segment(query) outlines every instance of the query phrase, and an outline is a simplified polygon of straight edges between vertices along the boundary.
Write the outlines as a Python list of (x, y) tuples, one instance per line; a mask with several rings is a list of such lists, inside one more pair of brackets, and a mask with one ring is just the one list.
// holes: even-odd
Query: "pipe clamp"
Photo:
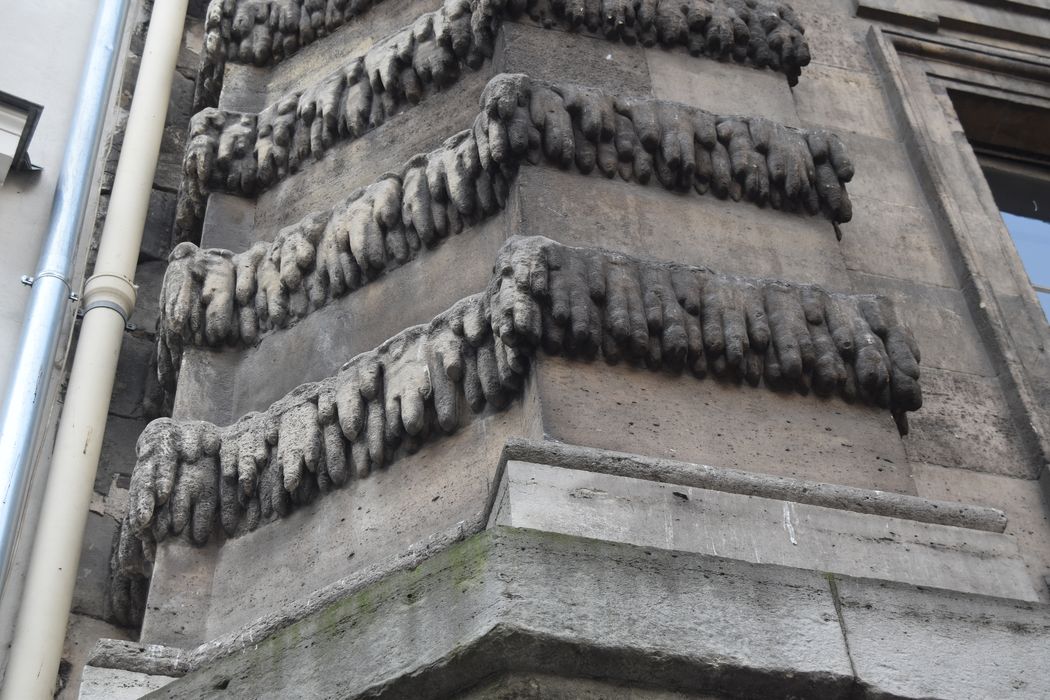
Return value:
[(106, 308), (116, 311), (127, 323), (134, 309), (137, 295), (137, 287), (123, 276), (109, 273), (102, 273), (91, 276), (86, 283), (83, 295), (83, 310), (85, 314), (95, 308)]

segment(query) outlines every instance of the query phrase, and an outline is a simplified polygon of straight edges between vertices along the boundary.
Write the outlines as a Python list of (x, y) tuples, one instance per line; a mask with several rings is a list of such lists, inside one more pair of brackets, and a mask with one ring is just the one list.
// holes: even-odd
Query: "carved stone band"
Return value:
[[(597, 168), (606, 175), (646, 183), (655, 176), (667, 188), (713, 192), (720, 197), (746, 198), (759, 204), (823, 213), (835, 222), (847, 222), (853, 213), (842, 186), (852, 178), (853, 168), (839, 139), (820, 130), (795, 129), (757, 117), (718, 116), (690, 106), (652, 98), (609, 94), (596, 89), (567, 84), (549, 85), (521, 75), (503, 75), (491, 79), (482, 96), (481, 112), (474, 126), (480, 163), (487, 168), (492, 160), (502, 165), (501, 154), (488, 151), (503, 144), (489, 144), (485, 133), (497, 129), (515, 157), (528, 154), (532, 163), (542, 158), (561, 167), (575, 167), (586, 173)], [(374, 94), (364, 81), (349, 87), (335, 83), (270, 107), (258, 116), (206, 109), (193, 117), (183, 163), (184, 181), (177, 222), (184, 236), (195, 229), (203, 215), (207, 194), (215, 190), (252, 197), (322, 154), (338, 140), (357, 137), (383, 121), (387, 108), (373, 109), (388, 93)]]
[(473, 413), (506, 407), (522, 390), (535, 351), (587, 360), (600, 357), (678, 374), (711, 375), (755, 386), (844, 398), (890, 408), (902, 433), (907, 430), (906, 412), (920, 408), (919, 351), (909, 329), (902, 324), (891, 301), (879, 296), (835, 294), (815, 286), (721, 275), (704, 268), (645, 260), (603, 250), (563, 246), (541, 236), (509, 239), (496, 260), (493, 279), (484, 292), (462, 300), (428, 324), (407, 329), (371, 351), (353, 357), (335, 377), (299, 387), (264, 412), (251, 414), (225, 429), (206, 422), (153, 421), (139, 439), (130, 497), (128, 561), (135, 561), (135, 549), (171, 535), (185, 534), (196, 544), (207, 542), (218, 521), (231, 536), (288, 513), (296, 505), (391, 462), (402, 450), (416, 450), (426, 441), (456, 430)]
[[(422, 20), (379, 43), (399, 46), (397, 69), (416, 70), (416, 81), (429, 82), (428, 70), (418, 71), (419, 55), (428, 56), (446, 69), (473, 54), (475, 61), (492, 55), (494, 38), (504, 18), (516, 19), (525, 16), (544, 27), (582, 31), (631, 44), (683, 46), (693, 54), (749, 62), (758, 67), (782, 71), (793, 86), (810, 57), (804, 31), (792, 7), (786, 3), (768, 0), (446, 0), (441, 12), (448, 23)], [(195, 111), (218, 104), (226, 61), (263, 66), (276, 63), (354, 19), (383, 0), (211, 0), (206, 19), (205, 45), (195, 99)]]
[(455, 135), (436, 151), (410, 159), (402, 168), (355, 192), (332, 210), (313, 214), (279, 232), (272, 242), (260, 242), (240, 254), (182, 243), (173, 251), (162, 291), (158, 370), (165, 385), (173, 385), (183, 345), (251, 345), (268, 329), (282, 328), (438, 244), (444, 238), (501, 210), (520, 162), (545, 162), (645, 183), (654, 177), (668, 189), (703, 192), (789, 209), (823, 210), (834, 220), (848, 220), (851, 209), (844, 183), (852, 176), (852, 166), (838, 137), (823, 131), (799, 130), (754, 117), (719, 117), (683, 105), (646, 98), (619, 98), (580, 86), (544, 84), (517, 74), (494, 77), (482, 95), (482, 109), (471, 129)]

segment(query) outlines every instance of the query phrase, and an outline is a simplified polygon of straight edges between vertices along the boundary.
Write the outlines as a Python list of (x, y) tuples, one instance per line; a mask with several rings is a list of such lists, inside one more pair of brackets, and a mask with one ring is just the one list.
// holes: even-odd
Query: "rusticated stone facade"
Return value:
[(201, 59), (183, 153), (167, 270), (156, 294), (156, 406), (171, 408), (122, 447), (132, 467), (106, 590), (114, 619), (138, 633), (139, 643), (103, 642), (85, 671), (82, 698), (108, 697), (118, 687), (154, 697), (939, 697), (1046, 697), (1050, 685), (1038, 666), (1050, 652), (1049, 333), (951, 101), (959, 93), (1050, 102), (1050, 15), (1033, 2), (1001, 7), (945, 0), (931, 16), (903, 2), (712, 0), (212, 0), (204, 14)]

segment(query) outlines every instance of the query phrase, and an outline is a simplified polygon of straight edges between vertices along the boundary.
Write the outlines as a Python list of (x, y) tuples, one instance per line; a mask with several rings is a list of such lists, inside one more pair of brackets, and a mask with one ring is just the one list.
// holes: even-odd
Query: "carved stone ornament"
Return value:
[[(853, 214), (843, 185), (853, 177), (853, 167), (839, 138), (824, 131), (787, 127), (759, 117), (717, 116), (693, 107), (649, 97), (610, 95), (598, 89), (568, 84), (552, 85), (517, 74), (503, 74), (493, 78), (485, 88), (471, 138), (453, 137), (470, 156), (471, 170), (515, 167), (523, 158), (589, 173), (597, 169), (607, 176), (645, 184), (655, 178), (668, 189), (710, 191), (722, 198), (747, 199), (761, 205), (823, 213), (834, 222), (848, 222)], [(340, 139), (355, 138), (382, 122), (386, 110), (372, 110), (379, 98), (360, 82), (350, 86), (335, 79), (314, 90), (288, 98), (258, 115), (206, 109), (193, 117), (183, 163), (184, 181), (177, 222), (184, 235), (195, 228), (203, 216), (207, 194), (215, 190), (252, 197), (322, 154)]]
[[(543, 27), (583, 31), (615, 41), (686, 48), (693, 54), (749, 62), (758, 67), (782, 71), (794, 86), (802, 68), (811, 61), (800, 20), (788, 3), (766, 0), (446, 0), (443, 7), (381, 42), (386, 69), (382, 86), (397, 93), (402, 82), (416, 86), (455, 77), (462, 62), (475, 68), (492, 56), (495, 38), (504, 19), (527, 18)], [(383, 0), (211, 0), (206, 16), (205, 39), (194, 110), (217, 105), (227, 61), (262, 66), (276, 63), (358, 17)]]
[(816, 286), (722, 275), (704, 268), (640, 259), (600, 249), (568, 247), (542, 237), (512, 238), (501, 248), (488, 289), (459, 302), (426, 325), (412, 327), (349, 361), (336, 377), (300, 386), (264, 412), (252, 413), (225, 429), (201, 421), (154, 420), (140, 436), (130, 490), (130, 506), (118, 555), (119, 571), (140, 576), (156, 542), (178, 534), (199, 545), (207, 542), (219, 522), (228, 535), (251, 530), (322, 493), (388, 464), (401, 450), (414, 451), (426, 441), (454, 431), (474, 412), (503, 409), (521, 392), (535, 351), (584, 360), (597, 358), (702, 378), (709, 374), (758, 387), (838, 397), (890, 408), (902, 433), (907, 431), (906, 412), (920, 408), (919, 351), (910, 330), (901, 322), (889, 298), (831, 293)]
[[(854, 172), (840, 139), (826, 131), (794, 129), (756, 117), (719, 117), (684, 105), (647, 98), (622, 98), (574, 85), (548, 85), (520, 75), (500, 75), (487, 84), (473, 128), (456, 134), (433, 152), (411, 158), (402, 168), (353, 193), (331, 210), (312, 214), (280, 231), (271, 242), (259, 242), (240, 254), (182, 243), (171, 254), (161, 296), (158, 369), (163, 385), (173, 387), (184, 345), (212, 346), (254, 344), (266, 330), (281, 328), (353, 290), (502, 209), (520, 163), (546, 162), (642, 183), (654, 178), (667, 188), (715, 194), (791, 210), (823, 211), (835, 221), (849, 220), (851, 207), (845, 185)], [(256, 168), (248, 150), (220, 147), (220, 154), (242, 152), (244, 168)], [(214, 170), (230, 172), (230, 162), (219, 160)], [(194, 159), (190, 167), (200, 167), (204, 160)]]

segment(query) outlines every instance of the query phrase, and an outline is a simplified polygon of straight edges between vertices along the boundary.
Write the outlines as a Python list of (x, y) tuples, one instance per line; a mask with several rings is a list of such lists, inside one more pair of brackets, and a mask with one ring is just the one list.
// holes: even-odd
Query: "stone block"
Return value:
[[(248, 349), (194, 350), (187, 354), (179, 385), (179, 405), (187, 408), (178, 415), (211, 420), (225, 425), (249, 411), (263, 409), (299, 384), (334, 375), (347, 360), (378, 345), (409, 326), (427, 322), (460, 299), (483, 290), (490, 279), (496, 255), (508, 235), (507, 215), (498, 215), (477, 226), (470, 227), (404, 265), (305, 317), (295, 326), (265, 335), (257, 346)], [(215, 384), (224, 381), (231, 383), (229, 393), (214, 392)]]
[(1008, 522), (1005, 532), (1016, 540), (1022, 556), (1028, 564), (1028, 572), (1037, 585), (1042, 584), (1043, 602), (1050, 602), (1050, 588), (1045, 585), (1046, 577), (1050, 575), (1050, 509), (1038, 480), (1012, 478), (1007, 476), (976, 473), (968, 470), (925, 464), (912, 464), (917, 491), (923, 497), (974, 503), (999, 508), (1007, 512)]
[(698, 694), (655, 689), (637, 685), (626, 685), (588, 678), (568, 678), (539, 673), (512, 673), (459, 695), (460, 700), (721, 700), (722, 696), (717, 696), (706, 693)]
[(892, 205), (902, 205), (918, 208), (927, 207), (927, 202), (914, 171), (904, 145), (899, 138), (880, 138), (842, 130), (837, 132), (847, 148), (847, 152), (855, 167), (855, 175), (847, 187), (850, 193)]
[(953, 268), (951, 258), (942, 236), (927, 208), (900, 205), (888, 206), (880, 201), (852, 194), (854, 217), (852, 221), (842, 226), (843, 236), (839, 246), (848, 269), (875, 275), (910, 280), (929, 285), (958, 288), (957, 277)]
[(525, 435), (539, 438), (536, 410), (528, 397), (507, 411), (473, 421), (453, 435), (428, 444), (414, 454), (403, 456), (385, 469), (325, 495), (286, 518), (261, 526), (255, 532), (226, 540), (219, 545), (199, 550), (178, 541), (161, 546), (141, 639), (149, 642), (188, 647), (228, 633), (292, 604), (349, 575), (374, 568), (389, 570), (397, 559), (441, 532), (461, 527), (467, 532), (483, 523), (496, 485), (500, 454), (507, 437)]
[(207, 547), (198, 548), (181, 539), (170, 539), (158, 546), (139, 637), (142, 644), (158, 644), (189, 650), (204, 640), (204, 634), (211, 597), (210, 593), (214, 575), (214, 562), (220, 545), (213, 540)]
[(309, 162), (297, 173), (285, 179), (258, 197), (254, 223), (256, 239), (269, 239), (282, 227), (295, 222), (312, 212), (331, 208), (335, 203), (344, 199), (356, 188), (370, 184), (385, 172), (398, 169), (414, 155), (435, 149), (448, 137), (471, 126), (478, 112), (481, 92), (491, 76), (491, 66), (487, 65), (478, 71), (465, 71), (459, 81), (448, 89), (429, 97), (417, 107), (410, 107), (356, 140), (342, 141), (325, 153), (322, 159)]
[(155, 332), (160, 312), (160, 298), (164, 275), (167, 268), (167, 260), (152, 260), (143, 262), (137, 266), (135, 276), (135, 283), (138, 287), (135, 308), (130, 321), (137, 331), (150, 334)]
[(698, 380), (690, 376), (671, 376), (640, 369), (538, 356), (535, 373), (545, 435), (553, 439), (586, 446), (831, 483), (910, 494), (915, 493), (907, 457), (888, 411), (809, 396), (787, 395), (710, 379)]
[(254, 228), (255, 210), (255, 201), (236, 195), (216, 192), (208, 195), (200, 243), (203, 248), (222, 248), (237, 252), (245, 251), (258, 240), (271, 240), (277, 234), (278, 228), (269, 228), (257, 233)]
[(167, 676), (153, 675), (117, 669), (112, 669), (87, 666), (84, 670), (80, 688), (79, 700), (137, 700), (166, 685), (176, 679)]
[(323, 40), (313, 42), (286, 59), (274, 65), (260, 68), (232, 63), (228, 64), (220, 104), (225, 109), (244, 111), (259, 111), (266, 106), (279, 100), (282, 95), (300, 90), (361, 55), (376, 42), (410, 24), (421, 15), (439, 8), (443, 0), (385, 0), (372, 6), (340, 27)]
[(106, 604), (109, 576), (109, 566), (111, 550), (118, 523), (112, 516), (88, 512), (72, 604), (73, 612), (101, 619), (106, 616)]
[(112, 414), (127, 418), (142, 416), (142, 404), (145, 394), (146, 382), (150, 361), (155, 351), (155, 342), (150, 338), (137, 332), (125, 332), (121, 347), (109, 409)]
[[(812, 58), (811, 66), (818, 65), (832, 66), (853, 71), (876, 72), (876, 68), (868, 50), (865, 39), (871, 24), (853, 17), (853, 0), (793, 0), (791, 4), (806, 30), (806, 38), (809, 45)], [(800, 84), (808, 80), (810, 67), (802, 69)]]
[(812, 128), (823, 128), (839, 134), (847, 131), (889, 140), (898, 140), (896, 125), (878, 77), (871, 73), (818, 64), (812, 64), (805, 68), (798, 85), (791, 90), (801, 125)]
[(658, 185), (643, 186), (595, 175), (589, 177), (545, 167), (524, 167), (518, 177), (517, 233), (524, 235), (543, 235), (568, 245), (601, 247), (645, 257), (704, 266), (722, 273), (783, 279), (791, 282), (820, 284), (832, 291), (850, 292), (851, 282), (831, 225), (826, 219), (760, 208), (748, 203), (718, 200), (715, 196), (668, 192)]
[(175, 193), (155, 189), (151, 191), (146, 221), (144, 226), (142, 243), (139, 254), (139, 260), (145, 260), (166, 261), (172, 248), (172, 234), (176, 207), (177, 197)]
[(183, 130), (187, 129), (190, 119), (193, 115), (193, 98), (195, 86), (195, 79), (184, 76), (180, 71), (176, 70), (172, 83), (165, 123), (170, 126)]
[(495, 485), (500, 453), (507, 435), (521, 435), (524, 429), (522, 412), (516, 409), (466, 426), (460, 433), (427, 446), (366, 479), (351, 483), (346, 489), (325, 496), (284, 521), (267, 525), (254, 533), (227, 541), (218, 554), (205, 640), (224, 635), (354, 572), (393, 558), (432, 536), (461, 523), (479, 522), (487, 509)]
[(167, 124), (164, 129), (162, 136), (158, 162), (154, 175), (153, 187), (172, 192), (177, 192), (181, 184), (183, 174), (182, 167), (182, 162), (185, 150), (186, 124), (173, 125)]
[(497, 524), (675, 551), (699, 553), (757, 563), (764, 563), (1033, 601), (1040, 597), (1011, 537), (999, 534), (699, 488), (614, 475), (509, 460), (492, 520)]
[(1027, 453), (998, 379), (924, 367), (922, 379), (924, 402), (923, 408), (911, 417), (911, 434), (903, 441), (910, 460), (1029, 479), (1037, 478), (1040, 465)]
[(106, 495), (115, 476), (119, 475), (130, 476), (135, 466), (135, 443), (148, 421), (141, 418), (128, 418), (110, 415), (107, 419), (98, 468), (94, 484), (94, 491), (99, 494)]
[(858, 293), (883, 294), (893, 299), (899, 314), (914, 333), (922, 354), (922, 367), (963, 372), (989, 377), (995, 375), (985, 344), (970, 312), (967, 301), (960, 290), (929, 285), (914, 281), (852, 272), (853, 290)]
[[(645, 52), (639, 45), (629, 46), (602, 38), (538, 27), (523, 23), (504, 21), (494, 61), (494, 73), (524, 73), (535, 79), (553, 82), (570, 82), (593, 87), (620, 94), (651, 94), (651, 81)], [(566, 71), (566, 66), (572, 66), (571, 71)]]
[(230, 424), (241, 416), (234, 414), (232, 406), (239, 356), (236, 352), (216, 352), (206, 348), (191, 347), (185, 349), (181, 363), (178, 383), (172, 407), (172, 417), (178, 420), (192, 419), (209, 421), (221, 425)]
[(852, 662), (858, 679), (870, 697), (915, 698), (1044, 698), (1050, 695), (1050, 677), (1041, 670), (1050, 654), (1050, 606), (894, 584), (836, 577), (837, 595)]
[[(801, 125), (786, 77), (781, 73), (745, 65), (693, 57), (683, 49), (669, 50), (659, 47), (644, 50), (651, 77), (653, 95), (658, 98), (689, 104), (719, 115), (761, 116), (791, 126)], [(801, 81), (807, 80), (810, 68), (804, 68)]]
[(62, 652), (62, 669), (68, 669), (68, 673), (64, 675), (60, 669), (60, 686), (55, 695), (55, 700), (74, 700), (78, 698), (78, 693), (82, 683), (81, 679), (85, 664), (98, 640), (102, 638), (125, 640), (129, 638), (125, 631), (95, 618), (74, 613), (70, 617)]
[(853, 675), (827, 581), (821, 574), (536, 532), (497, 528), (454, 546), (415, 567), (360, 589), (254, 644), (212, 649), (222, 655), (155, 693), (158, 698), (250, 698), (264, 694), (320, 697), (344, 695), (431, 698), (454, 696), (500, 670), (540, 672), (695, 693), (732, 692), (755, 697), (847, 697)]

